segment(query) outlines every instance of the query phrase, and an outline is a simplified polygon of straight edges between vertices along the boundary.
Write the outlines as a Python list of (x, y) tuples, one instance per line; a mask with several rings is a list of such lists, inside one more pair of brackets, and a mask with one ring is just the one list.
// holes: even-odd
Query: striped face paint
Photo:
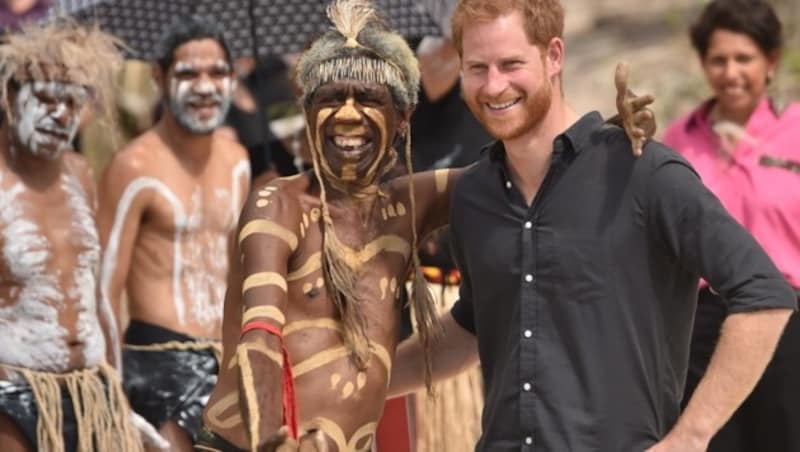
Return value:
[(310, 129), (313, 134), (312, 141), (313, 151), (318, 155), (322, 173), (336, 186), (346, 186), (365, 187), (376, 184), (381, 176), (394, 160), (395, 155), (391, 148), (396, 133), (394, 129), (400, 114), (396, 109), (390, 92), (386, 86), (349, 80), (344, 80), (321, 86), (311, 99), (312, 104), (309, 113)]
[[(231, 71), (230, 65), (224, 60), (217, 60), (209, 65), (204, 65), (198, 61), (179, 61), (175, 63), (174, 73), (169, 82), (169, 101), (170, 109), (179, 123), (190, 132), (196, 134), (209, 134), (223, 123), (230, 107), (235, 83), (230, 75)], [(205, 72), (208, 76), (204, 77)]]
[(81, 111), (89, 98), (88, 90), (81, 85), (52, 81), (28, 81), (22, 83), (13, 106), (13, 112), (11, 125), (17, 142), (23, 151), (38, 157), (52, 160), (58, 158), (64, 151), (69, 149), (79, 127)]

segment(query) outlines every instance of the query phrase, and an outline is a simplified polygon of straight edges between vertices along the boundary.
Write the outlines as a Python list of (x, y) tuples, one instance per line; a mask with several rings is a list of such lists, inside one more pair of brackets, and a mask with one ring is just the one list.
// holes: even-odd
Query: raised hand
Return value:
[(637, 157), (641, 155), (644, 143), (655, 134), (657, 126), (653, 112), (646, 107), (655, 100), (652, 95), (636, 96), (628, 87), (629, 68), (626, 63), (618, 63), (615, 72), (615, 84), (617, 92), (616, 103), (620, 122), (632, 144), (633, 155)]

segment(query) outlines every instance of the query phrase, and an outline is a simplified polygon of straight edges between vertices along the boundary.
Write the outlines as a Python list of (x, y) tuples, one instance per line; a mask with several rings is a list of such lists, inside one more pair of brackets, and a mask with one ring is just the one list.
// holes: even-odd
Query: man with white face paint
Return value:
[(91, 102), (101, 107), (100, 113), (109, 111), (114, 74), (122, 63), (112, 38), (96, 30), (87, 30), (66, 22), (31, 28), (10, 36), (0, 47), (0, 88), (4, 118), (0, 131), (0, 330), (0, 442), (5, 452), (46, 451), (142, 450), (129, 416), (129, 409), (116, 371), (107, 363), (118, 363), (118, 337), (111, 307), (97, 296), (101, 252), (95, 220), (96, 198), (90, 167), (83, 157), (70, 151), (83, 108)]
[(154, 78), (164, 94), (163, 113), (157, 124), (117, 153), (105, 171), (100, 190), (99, 226), (105, 254), (102, 266), (101, 289), (118, 313), (124, 290), (127, 295), (130, 322), (124, 336), (123, 361), (124, 386), (133, 409), (161, 431), (173, 451), (190, 451), (199, 425), (201, 411), (216, 380), (218, 366), (216, 357), (221, 331), (222, 309), (228, 265), (229, 245), (249, 183), (249, 166), (244, 148), (217, 131), (230, 104), (234, 82), (231, 58), (222, 32), (214, 23), (190, 16), (174, 23), (164, 35), (160, 59), (154, 67)]

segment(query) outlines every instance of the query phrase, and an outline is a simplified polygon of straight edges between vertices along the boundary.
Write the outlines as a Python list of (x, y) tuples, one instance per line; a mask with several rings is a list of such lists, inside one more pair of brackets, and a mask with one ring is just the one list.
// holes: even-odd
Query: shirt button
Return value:
[(531, 390), (532, 386), (530, 383), (527, 382), (523, 384), (523, 389), (525, 392), (529, 392)]
[(510, 181), (506, 181), (505, 185), (507, 189), (511, 189), (512, 187), (512, 182)]
[(533, 443), (533, 438), (529, 436), (524, 439), (525, 444), (528, 445), (532, 445)]
[(531, 274), (527, 274), (526, 276), (525, 274), (525, 281), (529, 283), (533, 281), (534, 278), (533, 277)]
[(530, 330), (525, 330), (523, 334), (525, 338), (531, 338), (532, 336), (532, 331)]
[(532, 227), (532, 222), (528, 221), (524, 224), (525, 229), (531, 229)]

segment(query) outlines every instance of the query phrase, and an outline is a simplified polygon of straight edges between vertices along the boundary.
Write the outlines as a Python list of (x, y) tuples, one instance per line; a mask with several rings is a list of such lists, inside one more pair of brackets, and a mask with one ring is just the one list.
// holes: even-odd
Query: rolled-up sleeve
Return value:
[(461, 243), (458, 237), (458, 222), (454, 221), (455, 211), (455, 200), (451, 206), (450, 221), (451, 227), (450, 242), (451, 252), (457, 267), (461, 275), (461, 281), (459, 289), (459, 298), (455, 303), (451, 309), (451, 314), (455, 320), (460, 326), (474, 335), (476, 331), (470, 275), (462, 250)]
[(687, 162), (676, 156), (653, 162), (646, 185), (646, 206), (648, 227), (679, 261), (689, 271), (704, 278), (709, 284), (728, 304), (728, 312), (733, 313), (775, 308), (797, 309), (797, 298), (792, 288), (755, 239), (734, 219), (729, 215), (719, 201), (703, 184), (699, 177)]

